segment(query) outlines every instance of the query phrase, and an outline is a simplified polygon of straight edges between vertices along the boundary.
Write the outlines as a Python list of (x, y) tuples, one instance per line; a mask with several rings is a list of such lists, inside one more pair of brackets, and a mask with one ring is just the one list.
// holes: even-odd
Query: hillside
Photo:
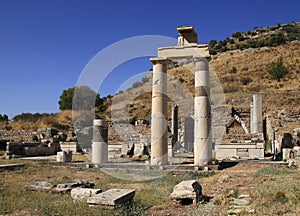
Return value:
[[(226, 103), (229, 110), (232, 106), (238, 109), (250, 110), (250, 104), (253, 93), (261, 93), (263, 96), (263, 109), (265, 116), (269, 115), (277, 125), (281, 127), (283, 132), (290, 131), (294, 127), (299, 126), (300, 84), (300, 23), (289, 23), (289, 24), (257, 29), (253, 31), (247, 31), (239, 33), (233, 33), (231, 37), (219, 42), (212, 40), (210, 43), (210, 49), (214, 49), (214, 54), (211, 58), (210, 65), (211, 75), (216, 74), (217, 76), (211, 78), (211, 90), (212, 94), (224, 90)], [(103, 98), (103, 107), (95, 114), (98, 117), (119, 122), (134, 122), (135, 119), (150, 119), (151, 111), (151, 71), (149, 71), (148, 76), (143, 82), (124, 92), (121, 92), (112, 97), (107, 97)], [(181, 112), (185, 112), (185, 114), (192, 115), (192, 111), (194, 90), (194, 83), (193, 66), (191, 62), (185, 61), (184, 66), (183, 63), (171, 65), (168, 71), (168, 86), (169, 106), (168, 110), (170, 118), (171, 105), (178, 104)], [(71, 130), (72, 124), (71, 111), (64, 111), (59, 113), (44, 117), (35, 122), (21, 121), (0, 124), (0, 129), (31, 130), (35, 130), (41, 127), (52, 127), (62, 130)], [(271, 66), (272, 62), (276, 62), (281, 57), (289, 72), (280, 82), (272, 80), (268, 72)], [(219, 98), (215, 98), (213, 102), (218, 102)], [(281, 41), (278, 35), (282, 36)]]
[[(286, 127), (283, 131), (289, 131), (294, 127), (299, 126), (299, 122), (296, 117), (293, 121), (285, 122), (284, 118), (278, 119), (277, 116), (282, 110), (288, 111), (285, 115), (294, 114), (299, 114), (300, 96), (300, 41), (294, 41), (289, 43), (273, 47), (252, 48), (244, 50), (233, 50), (225, 52), (212, 56), (210, 63), (211, 70), (216, 73), (220, 81), (224, 91), (227, 106), (243, 109), (250, 111), (250, 104), (253, 93), (261, 93), (263, 97), (264, 116), (270, 115), (275, 121), (280, 120), (279, 124)], [(151, 114), (151, 80), (142, 86), (132, 89), (113, 97), (113, 120), (121, 112), (129, 114), (128, 119), (138, 118), (149, 119)], [(194, 95), (194, 77), (191, 63), (186, 65), (172, 68), (168, 70), (169, 81), (168, 86), (168, 95), (172, 99), (172, 92), (176, 94), (183, 93), (174, 87), (174, 82), (181, 83)], [(289, 72), (280, 82), (273, 80), (268, 72), (271, 66), (272, 62), (277, 62), (280, 56)], [(106, 118), (111, 119), (109, 112), (106, 112)], [(171, 110), (171, 103), (169, 109), (169, 118)], [(111, 111), (110, 105), (107, 111)]]

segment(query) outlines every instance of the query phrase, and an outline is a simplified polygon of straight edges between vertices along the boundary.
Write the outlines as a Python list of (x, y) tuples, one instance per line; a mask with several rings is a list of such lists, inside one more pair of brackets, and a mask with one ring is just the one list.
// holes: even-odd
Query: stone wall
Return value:
[(40, 143), (34, 142), (30, 143), (20, 142), (8, 142), (6, 148), (6, 155), (9, 156), (13, 156), (11, 155), (18, 156), (36, 156), (55, 155), (59, 150), (60, 152), (60, 145), (57, 143), (42, 144)]

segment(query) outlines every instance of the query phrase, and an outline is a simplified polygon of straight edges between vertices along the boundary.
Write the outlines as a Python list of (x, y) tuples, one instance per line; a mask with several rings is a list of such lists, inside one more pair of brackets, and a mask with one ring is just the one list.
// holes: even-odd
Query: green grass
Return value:
[(271, 167), (266, 167), (259, 170), (254, 174), (255, 179), (258, 181), (257, 188), (254, 189), (251, 195), (257, 204), (257, 211), (262, 212), (266, 215), (281, 215), (289, 213), (292, 213), (292, 215), (300, 215), (300, 175), (298, 170), (290, 169), (285, 167), (273, 166), (269, 166)]

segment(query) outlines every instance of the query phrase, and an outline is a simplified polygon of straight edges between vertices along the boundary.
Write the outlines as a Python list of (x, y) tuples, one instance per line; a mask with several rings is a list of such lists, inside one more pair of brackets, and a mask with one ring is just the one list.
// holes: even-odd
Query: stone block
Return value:
[(72, 189), (77, 188), (92, 188), (94, 187), (94, 183), (82, 181), (78, 181), (78, 182), (67, 183), (59, 184), (54, 188), (53, 189), (52, 191), (56, 193), (62, 193), (62, 194), (71, 192)]
[(72, 151), (68, 151), (70, 150), (66, 151), (63, 151), (57, 152), (57, 159), (56, 157), (57, 162), (64, 162), (62, 163), (67, 162), (71, 162), (72, 160)]
[(220, 160), (234, 157), (237, 157), (237, 151), (236, 149), (232, 149), (226, 148), (228, 149), (218, 148), (216, 151), (216, 159)]
[(25, 185), (25, 189), (35, 191), (51, 191), (53, 187), (54, 186), (47, 182), (38, 182), (32, 185)]
[(176, 185), (173, 190), (169, 198), (172, 200), (173, 200), (182, 204), (194, 204), (201, 200), (202, 198), (202, 188), (198, 181), (193, 180), (189, 180), (187, 181), (183, 181)]
[(290, 154), (291, 150), (290, 148), (282, 148), (282, 160), (288, 160), (290, 158)]
[(83, 188), (82, 188), (75, 188), (71, 190), (71, 196), (74, 202), (75, 201), (87, 201), (88, 197), (89, 197), (93, 196), (102, 192), (102, 190), (100, 189)]
[(91, 206), (103, 205), (106, 206), (114, 206), (119, 205), (124, 203), (128, 203), (132, 201), (134, 197), (135, 193), (135, 190), (123, 189), (111, 189), (109, 190), (104, 192), (90, 197), (87, 199), (87, 203)]
[(264, 149), (264, 143), (262, 142), (258, 142), (256, 145), (257, 148)]
[(264, 157), (264, 149), (248, 149), (249, 153), (249, 158), (252, 159), (263, 159)]

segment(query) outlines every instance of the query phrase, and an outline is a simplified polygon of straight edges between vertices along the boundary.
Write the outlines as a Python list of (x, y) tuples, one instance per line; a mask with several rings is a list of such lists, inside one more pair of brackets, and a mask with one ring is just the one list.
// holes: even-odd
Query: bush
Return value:
[(250, 77), (242, 77), (240, 80), (243, 85), (246, 85), (253, 81)]
[(180, 77), (179, 80), (179, 82), (184, 83), (186, 81), (184, 79)]
[(230, 73), (235, 73), (233, 74), (237, 73), (237, 68), (236, 67), (232, 67), (230, 71)]
[(272, 78), (278, 81), (276, 82), (279, 82), (281, 78), (283, 78), (288, 72), (287, 68), (284, 65), (282, 59), (282, 58), (281, 56), (277, 62), (272, 62), (271, 67), (270, 71), (269, 69), (268, 71)]
[(232, 34), (233, 39), (234, 38), (238, 38), (242, 36), (242, 33), (240, 32), (236, 32)]

